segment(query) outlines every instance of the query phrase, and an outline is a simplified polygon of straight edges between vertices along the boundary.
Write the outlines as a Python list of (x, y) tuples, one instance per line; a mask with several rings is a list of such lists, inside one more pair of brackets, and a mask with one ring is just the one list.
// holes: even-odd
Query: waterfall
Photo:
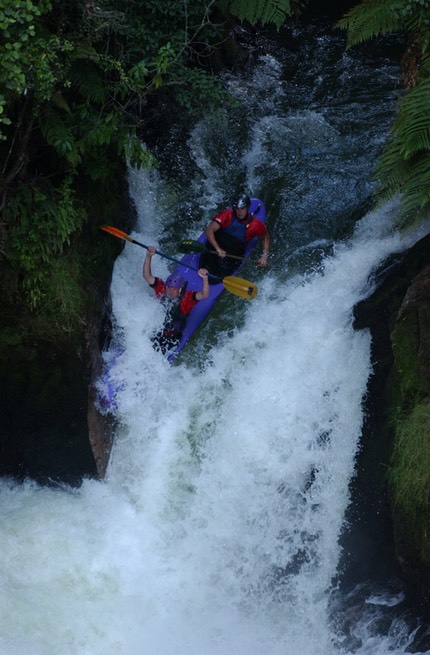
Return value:
[[(318, 35), (303, 62), (316, 61), (312, 80), (292, 67), (292, 54), (273, 42), (247, 76), (225, 80), (245, 103), (226, 117), (223, 129), (207, 120), (195, 125), (173, 153), (186, 152), (187, 173), (160, 152), (160, 170), (147, 173), (129, 170), (129, 188), (139, 217), (134, 232), (137, 239), (173, 254), (180, 239), (197, 236), (215, 211), (240, 186), (266, 201), (273, 246), (272, 265), (267, 271), (248, 267), (242, 272), (259, 286), (259, 296), (249, 303), (227, 292), (173, 366), (151, 346), (151, 336), (163, 321), (163, 309), (142, 277), (143, 250), (128, 243), (115, 264), (112, 286), (115, 338), (122, 349), (110, 373), (118, 386), (116, 414), (119, 423), (106, 479), (102, 482), (86, 480), (80, 489), (51, 489), (2, 481), (2, 612), (0, 616), (0, 652), (4, 655), (227, 655), (332, 655), (349, 652), (329, 610), (340, 557), (339, 538), (345, 516), (363, 420), (362, 404), (371, 370), (369, 332), (353, 330), (352, 307), (372, 291), (372, 271), (392, 253), (402, 251), (423, 235), (419, 232), (403, 237), (395, 230), (396, 201), (355, 218), (371, 191), (368, 175), (392, 113), (394, 66), (384, 61), (378, 70), (385, 84), (373, 89), (374, 64), (344, 55), (338, 36)], [(355, 613), (356, 653), (405, 653), (412, 637), (406, 625), (377, 634), (369, 630), (366, 615)], [(338, 97), (317, 66), (321, 55), (336, 58), (338, 85), (366, 79), (370, 93)], [(371, 589), (362, 603), (376, 607), (401, 603)], [(165, 259), (153, 257), (153, 273), (164, 277), (170, 268)], [(380, 122), (368, 129), (369, 116)]]

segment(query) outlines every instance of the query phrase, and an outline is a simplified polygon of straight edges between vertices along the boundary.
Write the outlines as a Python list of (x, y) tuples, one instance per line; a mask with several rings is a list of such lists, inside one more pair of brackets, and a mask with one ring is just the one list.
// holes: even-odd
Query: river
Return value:
[[(138, 214), (134, 237), (176, 256), (179, 241), (197, 236), (213, 214), (243, 188), (266, 203), (272, 242), (271, 267), (265, 271), (249, 266), (240, 274), (258, 284), (258, 298), (248, 302), (226, 292), (205, 324), (172, 366), (152, 348), (150, 337), (162, 322), (163, 310), (142, 278), (143, 249), (128, 243), (115, 265), (112, 287), (115, 339), (125, 349), (110, 373), (121, 388), (117, 396), (118, 429), (105, 481), (86, 480), (79, 489), (41, 487), (31, 482), (20, 485), (3, 479), (0, 510), (2, 525), (0, 655), (314, 655), (406, 653), (416, 627), (402, 615), (403, 593), (367, 581), (352, 591), (354, 602), (338, 593), (340, 545), (363, 423), (363, 400), (371, 371), (369, 331), (353, 329), (353, 306), (373, 290), (372, 273), (390, 254), (402, 251), (423, 235), (423, 231), (403, 237), (395, 229), (396, 200), (370, 212), (371, 172), (392, 120), (398, 89), (398, 68), (391, 45), (345, 54), (341, 35), (320, 22), (306, 27), (294, 26), (257, 44), (254, 60), (245, 72), (225, 79), (239, 102), (216, 123), (209, 117), (195, 125), (179, 124), (158, 142), (159, 169), (147, 173), (129, 170), (129, 188)], [(168, 261), (154, 256), (153, 272), (164, 276), (169, 269)], [(348, 614), (348, 621), (338, 620), (343, 607)]]

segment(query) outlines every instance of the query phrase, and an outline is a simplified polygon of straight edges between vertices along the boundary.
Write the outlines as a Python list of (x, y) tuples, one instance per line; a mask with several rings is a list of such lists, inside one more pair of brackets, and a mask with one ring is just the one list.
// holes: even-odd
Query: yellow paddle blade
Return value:
[(257, 295), (258, 291), (258, 287), (254, 284), (244, 279), (232, 276), (227, 276), (222, 279), (223, 284), (227, 290), (236, 295), (245, 299), (250, 300), (254, 299)]
[(126, 233), (114, 227), (110, 226), (100, 226), (100, 229), (105, 231), (119, 238), (121, 238), (128, 241), (133, 242), (133, 239)]

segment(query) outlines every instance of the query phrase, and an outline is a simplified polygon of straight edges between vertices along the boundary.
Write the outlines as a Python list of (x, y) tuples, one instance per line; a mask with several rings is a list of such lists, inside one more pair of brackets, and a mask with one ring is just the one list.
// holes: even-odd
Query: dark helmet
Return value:
[(234, 209), (239, 208), (249, 208), (251, 201), (250, 197), (246, 194), (241, 194), (233, 201), (232, 205)]
[(181, 274), (177, 273), (173, 273), (167, 278), (166, 282), (166, 286), (179, 289), (183, 287), (185, 283), (185, 279)]

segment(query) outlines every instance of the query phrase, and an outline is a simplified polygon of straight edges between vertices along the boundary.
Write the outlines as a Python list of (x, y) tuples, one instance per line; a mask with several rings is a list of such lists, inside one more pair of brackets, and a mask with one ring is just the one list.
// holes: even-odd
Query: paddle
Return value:
[[(209, 277), (219, 280), (229, 292), (248, 300), (254, 299), (257, 295), (258, 289), (256, 285), (248, 281), (241, 278), (231, 276), (221, 277), (208, 273)], [(148, 246), (135, 240), (128, 234), (112, 226), (100, 226), (100, 229), (105, 231), (117, 237), (138, 245), (148, 250)], [(197, 271), (197, 268), (186, 264), (176, 259), (157, 250), (156, 249), (156, 254), (180, 265), (193, 270)]]
[[(198, 253), (209, 252), (213, 254), (217, 254), (215, 250), (207, 250), (206, 245), (201, 242), (193, 240), (183, 240), (179, 245), (179, 250), (184, 253), (191, 254)], [(256, 260), (239, 256), (230, 254), (226, 254), (226, 257), (244, 261), (245, 262), (253, 263), (258, 265), (258, 261)]]

